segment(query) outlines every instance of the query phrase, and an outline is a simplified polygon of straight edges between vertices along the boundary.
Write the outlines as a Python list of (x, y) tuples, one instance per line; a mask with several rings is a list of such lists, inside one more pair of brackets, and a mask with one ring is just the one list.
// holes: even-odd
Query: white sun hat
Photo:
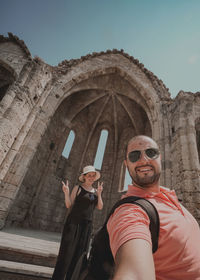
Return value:
[(95, 172), (96, 174), (95, 181), (99, 179), (100, 177), (100, 172), (96, 170), (94, 166), (88, 165), (90, 166), (85, 166), (83, 169), (83, 171), (79, 177), (79, 181), (84, 182), (84, 175), (90, 172)]

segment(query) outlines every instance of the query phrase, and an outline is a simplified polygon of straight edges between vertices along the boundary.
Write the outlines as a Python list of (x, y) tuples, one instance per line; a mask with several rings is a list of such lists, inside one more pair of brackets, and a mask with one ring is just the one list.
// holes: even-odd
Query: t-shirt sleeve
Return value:
[(109, 234), (110, 244), (111, 250), (114, 258), (115, 258), (117, 251), (120, 247), (122, 245), (126, 242), (133, 239), (142, 239), (148, 241), (152, 246), (151, 235), (149, 228), (150, 221), (147, 214), (140, 206), (133, 204), (126, 203), (117, 208), (110, 218), (107, 224), (107, 229)]

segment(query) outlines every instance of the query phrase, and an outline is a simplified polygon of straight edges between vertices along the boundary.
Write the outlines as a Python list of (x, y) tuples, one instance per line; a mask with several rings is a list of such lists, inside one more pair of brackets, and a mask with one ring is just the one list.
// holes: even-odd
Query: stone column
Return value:
[(182, 202), (191, 213), (195, 216), (200, 224), (200, 213), (199, 209), (200, 191), (199, 164), (197, 147), (196, 143), (195, 122), (195, 118), (194, 103), (195, 95), (188, 93), (180, 92), (175, 101), (175, 104), (173, 105), (172, 120), (173, 118), (172, 128), (173, 132), (172, 151), (173, 177), (174, 187), (177, 191), (177, 193)]
[[(19, 79), (12, 88), (12, 96), (15, 96), (10, 105), (5, 111), (0, 120), (0, 165), (1, 169), (0, 174), (1, 185), (0, 194), (0, 211), (1, 227), (3, 226), (10, 207), (12, 202), (15, 198), (25, 173), (26, 173), (28, 164), (33, 154), (33, 147), (27, 149), (23, 146), (24, 140), (31, 128), (36, 116), (40, 110), (41, 100), (44, 102), (42, 95), (46, 96), (49, 89), (47, 85), (51, 78), (51, 74), (48, 73), (45, 65), (34, 61), (33, 67), (28, 69), (28, 76), (26, 72), (21, 75)], [(14, 189), (15, 191), (9, 191), (9, 188)]]

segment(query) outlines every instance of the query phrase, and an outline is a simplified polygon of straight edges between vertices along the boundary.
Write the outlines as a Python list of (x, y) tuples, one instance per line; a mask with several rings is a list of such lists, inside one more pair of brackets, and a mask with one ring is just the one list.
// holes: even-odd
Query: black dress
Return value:
[(85, 190), (83, 187), (79, 186), (80, 192), (76, 197), (70, 213), (68, 216), (63, 230), (61, 242), (56, 264), (52, 278), (52, 280), (70, 280), (76, 264), (81, 255), (88, 250), (91, 232), (92, 232), (92, 224), (93, 212), (98, 200), (96, 193), (93, 193)]

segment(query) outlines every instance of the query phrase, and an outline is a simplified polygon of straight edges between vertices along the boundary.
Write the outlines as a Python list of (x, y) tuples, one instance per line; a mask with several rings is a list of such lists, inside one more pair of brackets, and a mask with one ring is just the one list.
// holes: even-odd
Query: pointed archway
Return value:
[[(78, 84), (77, 89), (75, 87), (71, 93), (67, 93), (53, 115), (43, 136), (21, 185), (19, 194), (16, 198), (8, 217), (7, 223), (28, 227), (38, 228), (46, 230), (57, 231), (61, 230), (66, 213), (60, 181), (68, 178), (70, 182), (70, 187), (74, 186), (77, 182), (78, 175), (84, 165), (93, 164), (97, 149), (99, 139), (102, 129), (106, 129), (109, 133), (103, 162), (101, 172), (104, 183), (104, 191), (103, 193), (104, 205), (103, 215), (97, 212), (95, 216), (96, 226), (102, 223), (103, 219), (113, 202), (120, 197), (119, 188), (121, 165), (124, 159), (124, 149), (129, 139), (133, 136), (139, 134), (144, 134), (152, 136), (153, 122), (156, 112), (151, 109), (151, 102), (148, 103), (138, 90), (125, 79), (117, 73), (108, 74), (90, 78)], [(68, 134), (72, 129), (76, 136), (68, 160), (62, 156), (62, 153)], [(25, 192), (27, 197), (23, 213), (19, 217), (15, 214), (20, 212), (21, 206), (24, 201), (24, 196)], [(95, 89), (94, 85), (99, 85)]]
[[(77, 60), (65, 61), (56, 67), (49, 66), (37, 58), (24, 65), (17, 81), (17, 90), (13, 95), (14, 102), (9, 111), (9, 119), (15, 112), (19, 118), (21, 122), (12, 121), (13, 131), (6, 127), (4, 133), (9, 135), (8, 143), (12, 148), (5, 151), (1, 174), (2, 182), (6, 182), (3, 192), (9, 192), (9, 197), (5, 199), (7, 204), (2, 223), (48, 230), (60, 231), (66, 214), (61, 186), (61, 180), (68, 177), (71, 187), (77, 183), (78, 175), (84, 165), (93, 164), (101, 132), (104, 129), (108, 131), (108, 137), (101, 170), (104, 187), (103, 197), (104, 201), (104, 208), (103, 213), (94, 215), (96, 226), (102, 222), (109, 208), (120, 196), (119, 189), (120, 176), (123, 177), (125, 171), (121, 169), (124, 158), (124, 148), (128, 140), (136, 134), (144, 134), (152, 136), (161, 146), (164, 160), (170, 161), (170, 154), (168, 153), (170, 128), (167, 114), (170, 95), (163, 83), (154, 74), (149, 71), (137, 60), (122, 51), (113, 50), (105, 52), (92, 54)], [(72, 129), (76, 135), (68, 160), (61, 155), (68, 136)], [(164, 170), (163, 182), (171, 181), (170, 171), (170, 165), (165, 165)], [(8, 191), (13, 188), (12, 194)]]

